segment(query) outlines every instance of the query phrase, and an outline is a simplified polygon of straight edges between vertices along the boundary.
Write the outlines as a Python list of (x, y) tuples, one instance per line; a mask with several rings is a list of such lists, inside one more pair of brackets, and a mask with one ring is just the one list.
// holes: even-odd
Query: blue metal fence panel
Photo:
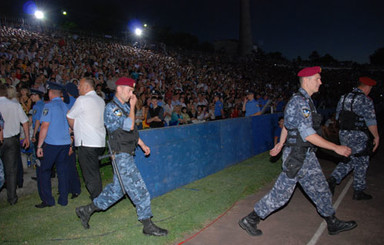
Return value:
[(272, 148), (273, 144), (273, 133), (274, 129), (277, 125), (277, 119), (282, 114), (271, 114), (261, 116), (230, 119), (188, 125), (168, 127), (159, 129), (144, 130), (140, 131), (140, 137), (151, 149), (151, 155), (146, 158), (140, 149), (137, 150), (136, 163), (146, 183), (151, 196), (154, 197), (164, 194), (172, 190), (217, 172), (227, 167), (266, 151)]

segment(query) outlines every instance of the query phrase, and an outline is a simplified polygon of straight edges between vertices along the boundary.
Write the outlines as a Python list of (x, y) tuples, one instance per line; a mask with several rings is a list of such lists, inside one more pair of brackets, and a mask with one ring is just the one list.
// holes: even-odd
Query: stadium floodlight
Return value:
[(34, 14), (37, 19), (44, 19), (44, 13), (42, 11), (38, 10), (36, 10)]
[(146, 28), (149, 26), (146, 24), (142, 25)]
[(66, 16), (67, 14), (67, 12), (66, 11), (62, 11), (62, 14)]
[(136, 36), (141, 36), (143, 32), (141, 28), (136, 28), (135, 31)]

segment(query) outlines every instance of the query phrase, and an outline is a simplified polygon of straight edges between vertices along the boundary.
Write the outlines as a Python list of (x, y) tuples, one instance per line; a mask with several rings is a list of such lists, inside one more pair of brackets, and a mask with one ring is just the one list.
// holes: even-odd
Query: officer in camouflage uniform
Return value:
[(317, 113), (310, 96), (318, 90), (321, 84), (320, 67), (313, 67), (305, 68), (298, 73), (301, 87), (298, 92), (292, 96), (285, 109), (284, 126), (280, 138), (280, 142), (272, 149), (270, 155), (275, 156), (280, 152), (285, 142), (287, 143), (283, 153), (283, 171), (279, 176), (272, 190), (259, 201), (255, 204), (254, 209), (249, 215), (242, 218), (238, 222), (241, 228), (247, 231), (249, 235), (256, 236), (261, 235), (262, 231), (256, 228), (261, 219), (264, 219), (273, 212), (286, 204), (292, 195), (297, 183), (301, 185), (303, 189), (316, 206), (320, 215), (324, 217), (328, 225), (328, 231), (331, 236), (354, 228), (358, 225), (353, 221), (346, 222), (338, 220), (335, 216), (335, 211), (332, 206), (332, 196), (317, 158), (314, 152), (317, 146), (331, 150), (333, 150), (338, 154), (345, 156), (349, 156), (351, 149), (345, 146), (336, 145), (326, 140), (317, 134), (315, 130), (320, 129), (321, 116)]
[[(120, 175), (126, 192), (136, 207), (138, 218), (144, 226), (143, 233), (147, 235), (162, 236), (167, 235), (168, 231), (158, 227), (151, 221), (152, 213), (149, 193), (134, 160), (135, 151), (138, 144), (147, 156), (150, 154), (150, 149), (140, 138), (135, 123), (135, 112), (134, 110), (137, 99), (133, 93), (135, 85), (135, 81), (130, 78), (122, 77), (116, 81), (116, 93), (112, 102), (108, 103), (105, 109), (104, 118), (105, 124), (109, 134), (110, 143)], [(99, 196), (95, 198), (91, 204), (76, 208), (76, 214), (80, 218), (84, 228), (88, 229), (90, 216), (96, 211), (107, 209), (123, 197), (124, 194), (117, 175), (115, 173), (113, 183), (106, 186)]]
[[(372, 199), (372, 196), (363, 192), (366, 188), (366, 174), (369, 163), (369, 154), (376, 150), (379, 144), (379, 137), (373, 101), (368, 96), (373, 86), (375, 86), (377, 82), (367, 77), (359, 77), (359, 86), (347, 94), (342, 96), (338, 104), (336, 117), (340, 123), (340, 129), (339, 136), (341, 144), (346, 145), (352, 149), (352, 155), (345, 161), (339, 163), (328, 180), (329, 185), (332, 193), (334, 193), (335, 186), (340, 183), (345, 176), (351, 171), (354, 170), (354, 178), (353, 187), (354, 189), (353, 200), (367, 200)], [(373, 136), (373, 141), (370, 137), (371, 133)]]

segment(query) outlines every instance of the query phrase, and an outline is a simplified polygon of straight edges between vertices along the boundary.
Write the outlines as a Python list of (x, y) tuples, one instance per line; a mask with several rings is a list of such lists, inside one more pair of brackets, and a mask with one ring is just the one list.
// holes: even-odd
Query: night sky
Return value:
[[(328, 53), (338, 60), (352, 60), (361, 63), (369, 63), (369, 57), (375, 50), (384, 46), (384, 1), (374, 0), (359, 1), (355, 0), (292, 1), (280, 0), (251, 0), (252, 33), (254, 43), (267, 52), (280, 52), (286, 57), (290, 59), (300, 56), (305, 60), (314, 49), (321, 55)], [(80, 26), (92, 23), (102, 23), (104, 29), (127, 25), (130, 20), (137, 19), (148, 25), (170, 27), (172, 31), (180, 31), (190, 33), (197, 36), (200, 41), (210, 41), (228, 39), (238, 39), (239, 33), (239, 0), (222, 0), (218, 1), (200, 0), (98, 0), (91, 1), (70, 0), (46, 1), (36, 1), (39, 6), (44, 6), (52, 11), (67, 10), (71, 18), (76, 19)], [(19, 10), (24, 1), (0, 0), (1, 12), (13, 13)]]

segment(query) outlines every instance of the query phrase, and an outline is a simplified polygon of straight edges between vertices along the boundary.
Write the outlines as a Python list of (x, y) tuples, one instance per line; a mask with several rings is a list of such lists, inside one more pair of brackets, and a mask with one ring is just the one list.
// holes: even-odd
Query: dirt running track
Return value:
[[(284, 208), (269, 216), (265, 221), (261, 221), (258, 227), (263, 231), (263, 235), (258, 237), (249, 236), (245, 231), (240, 228), (237, 222), (242, 217), (248, 214), (252, 209), (254, 203), (264, 196), (272, 187), (273, 182), (256, 193), (243, 200), (239, 201), (223, 216), (211, 225), (207, 227), (199, 233), (190, 234), (186, 235), (183, 241), (180, 241), (176, 244), (195, 245), (222, 245), (255, 244), (277, 245), (300, 244), (315, 244), (338, 245), (342, 244), (365, 245), (371, 244), (376, 245), (384, 244), (384, 146), (382, 141), (377, 153), (374, 156), (371, 161), (367, 176), (367, 193), (373, 194), (373, 199), (366, 201), (358, 201), (352, 200), (353, 190), (351, 184), (351, 175), (344, 179), (342, 183), (336, 187), (335, 195), (333, 200), (334, 206), (337, 205), (336, 216), (341, 219), (346, 220), (354, 220), (358, 223), (358, 227), (351, 231), (345, 232), (332, 236), (328, 235), (325, 223), (316, 211), (315, 207), (306, 197), (300, 188), (297, 187), (289, 203)], [(320, 159), (321, 164), (327, 178), (335, 166), (335, 162)]]

